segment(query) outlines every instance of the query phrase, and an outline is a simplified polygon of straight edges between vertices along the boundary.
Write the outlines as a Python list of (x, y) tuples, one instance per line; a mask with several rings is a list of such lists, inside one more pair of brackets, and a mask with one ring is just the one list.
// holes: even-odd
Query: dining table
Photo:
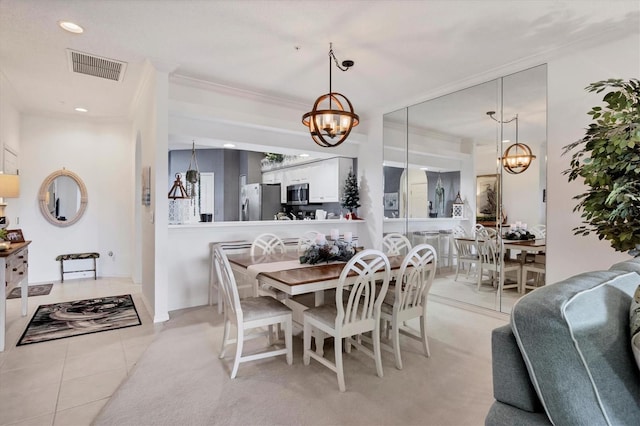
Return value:
[[(300, 263), (300, 255), (292, 252), (263, 255), (239, 254), (231, 254), (227, 256), (231, 267), (234, 272), (256, 282), (253, 295), (257, 295), (258, 285), (265, 285), (279, 290), (288, 296), (293, 296), (311, 293), (315, 294), (315, 305), (318, 306), (324, 303), (324, 291), (336, 288), (343, 269), (347, 262), (343, 261), (333, 261), (314, 264)], [(388, 256), (392, 278), (400, 268), (405, 256), (399, 255), (397, 256)], [(355, 272), (348, 275), (356, 277)]]
[[(546, 239), (511, 240), (502, 237), (502, 245), (505, 251), (505, 257), (510, 258), (511, 250), (518, 250), (524, 254), (519, 259), (521, 267), (520, 273), (521, 275), (521, 284), (524, 277), (522, 272), (522, 268), (526, 260), (526, 253), (546, 253)], [(472, 237), (456, 237), (455, 240), (473, 241), (478, 242), (478, 240)]]
[[(293, 297), (308, 294), (314, 294), (314, 300), (311, 306), (320, 306), (324, 304), (325, 291), (335, 289), (338, 285), (341, 274), (347, 262), (343, 261), (333, 261), (314, 264), (300, 263), (300, 255), (293, 252), (284, 252), (286, 253), (253, 255), (249, 254), (232, 254), (226, 255), (236, 278), (242, 277), (253, 282), (254, 296), (258, 294), (259, 286), (268, 286), (281, 291), (287, 297), (283, 302), (292, 309), (293, 313), (294, 326), (303, 324), (303, 311), (311, 307), (306, 303), (299, 302)], [(397, 256), (388, 256), (392, 280), (400, 268), (405, 256), (399, 255)], [(322, 356), (325, 337), (319, 334), (315, 336), (316, 346), (316, 352)], [(349, 285), (349, 277), (358, 278), (353, 272), (348, 275), (346, 284)]]

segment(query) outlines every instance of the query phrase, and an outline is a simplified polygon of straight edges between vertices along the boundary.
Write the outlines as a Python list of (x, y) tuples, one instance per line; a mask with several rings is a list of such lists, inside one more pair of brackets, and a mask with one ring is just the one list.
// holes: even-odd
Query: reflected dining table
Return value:
[[(526, 260), (526, 253), (542, 253), (546, 252), (546, 239), (520, 240), (509, 240), (505, 238), (502, 238), (502, 245), (505, 251), (505, 256), (510, 257), (511, 250), (518, 250), (524, 254), (520, 258), (520, 264), (521, 268), (520, 270), (522, 287), (524, 284), (524, 277), (522, 269)], [(473, 242), (478, 242), (475, 238), (469, 237), (457, 237), (456, 240), (461, 240)]]

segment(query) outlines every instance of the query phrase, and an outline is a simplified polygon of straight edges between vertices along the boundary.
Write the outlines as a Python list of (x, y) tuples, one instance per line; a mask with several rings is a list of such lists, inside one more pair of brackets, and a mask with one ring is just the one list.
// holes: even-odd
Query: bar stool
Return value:
[[(440, 267), (444, 266), (451, 267), (453, 266), (453, 253), (454, 249), (453, 238), (453, 230), (449, 229), (440, 229), (439, 232), (439, 238), (438, 255), (439, 263), (438, 261)], [(444, 264), (446, 259), (446, 265)]]

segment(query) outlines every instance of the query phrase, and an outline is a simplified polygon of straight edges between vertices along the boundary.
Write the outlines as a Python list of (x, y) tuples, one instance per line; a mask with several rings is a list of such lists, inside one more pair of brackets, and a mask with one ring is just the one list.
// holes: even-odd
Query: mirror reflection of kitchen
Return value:
[(58, 176), (50, 185), (46, 194), (46, 202), (48, 209), (50, 215), (60, 221), (64, 221), (74, 217), (79, 210), (81, 198), (80, 189), (75, 180), (67, 176)]

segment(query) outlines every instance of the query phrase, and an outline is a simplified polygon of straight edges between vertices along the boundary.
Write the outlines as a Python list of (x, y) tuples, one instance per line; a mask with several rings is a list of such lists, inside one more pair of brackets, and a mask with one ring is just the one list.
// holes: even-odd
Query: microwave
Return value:
[(299, 184), (287, 185), (287, 205), (307, 205), (309, 202), (309, 183), (303, 183)]

